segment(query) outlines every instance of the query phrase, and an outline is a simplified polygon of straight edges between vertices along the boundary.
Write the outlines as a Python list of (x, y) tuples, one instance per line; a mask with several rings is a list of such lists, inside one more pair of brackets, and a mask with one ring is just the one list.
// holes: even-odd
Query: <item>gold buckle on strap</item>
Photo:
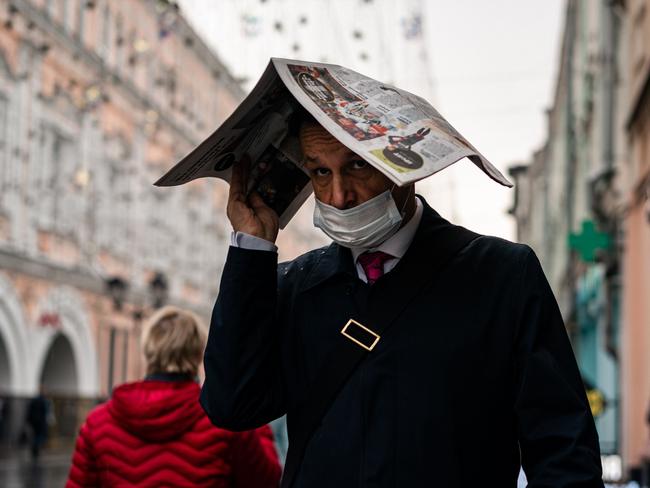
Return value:
[[(353, 319), (349, 319), (340, 332), (347, 338), (368, 351), (372, 351), (380, 339), (380, 336), (374, 332)], [(354, 327), (349, 331), (347, 330), (351, 327)], [(363, 341), (371, 343), (368, 345)], [(350, 334), (355, 332), (355, 336)]]

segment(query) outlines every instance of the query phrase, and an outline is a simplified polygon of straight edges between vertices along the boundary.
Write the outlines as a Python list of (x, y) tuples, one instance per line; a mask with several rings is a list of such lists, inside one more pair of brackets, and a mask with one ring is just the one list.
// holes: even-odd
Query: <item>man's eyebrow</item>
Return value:
[[(303, 165), (310, 164), (320, 164), (317, 156), (305, 155), (303, 155), (303, 159), (302, 163)], [(345, 153), (344, 157), (349, 160), (356, 159), (363, 159), (358, 154), (351, 150), (349, 150)]]

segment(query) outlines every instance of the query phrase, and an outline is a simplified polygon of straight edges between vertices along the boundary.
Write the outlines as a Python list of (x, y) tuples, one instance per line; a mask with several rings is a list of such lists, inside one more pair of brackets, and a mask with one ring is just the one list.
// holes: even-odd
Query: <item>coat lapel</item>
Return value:
[(347, 275), (351, 277), (356, 276), (356, 272), (352, 257), (350, 250), (335, 243), (331, 243), (327, 248), (314, 251), (317, 253), (316, 262), (311, 268), (307, 276), (300, 287), (300, 291), (305, 291), (314, 287), (338, 275)]
[(422, 199), (424, 206), (423, 216), (413, 241), (407, 252), (394, 269), (376, 282), (371, 288), (366, 308), (368, 323), (379, 323), (394, 319), (408, 303), (440, 274), (442, 268), (455, 254), (450, 253), (449, 247), (455, 234), (461, 232), (462, 228), (452, 224), (443, 218)]

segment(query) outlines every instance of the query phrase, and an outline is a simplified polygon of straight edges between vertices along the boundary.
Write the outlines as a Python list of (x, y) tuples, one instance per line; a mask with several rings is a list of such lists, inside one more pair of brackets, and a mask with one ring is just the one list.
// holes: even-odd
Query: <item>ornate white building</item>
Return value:
[(143, 371), (139, 355), (140, 323), (155, 303), (164, 299), (191, 308), (207, 318), (216, 295), (230, 230), (224, 212), (227, 187), (223, 182), (201, 180), (179, 188), (155, 188), (152, 183), (223, 121), (245, 95), (238, 83), (182, 17), (172, 1), (153, 0), (0, 0), (0, 397), (4, 406), (0, 438), (15, 439), (21, 427), (25, 401), (43, 386), (55, 405), (59, 437), (74, 437), (78, 421), (97, 398), (105, 397), (113, 385), (139, 377)]

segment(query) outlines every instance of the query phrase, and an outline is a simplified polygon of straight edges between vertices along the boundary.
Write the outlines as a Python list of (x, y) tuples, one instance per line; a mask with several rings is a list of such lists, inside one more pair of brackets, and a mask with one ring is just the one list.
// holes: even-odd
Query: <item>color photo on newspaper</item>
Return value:
[(360, 141), (367, 140), (382, 136), (395, 127), (389, 124), (385, 115), (369, 106), (368, 102), (358, 95), (352, 93), (345, 88), (332, 76), (327, 68), (309, 67), (303, 65), (289, 64), (288, 68), (297, 82), (307, 95), (317, 104), (319, 108), (348, 133)]

